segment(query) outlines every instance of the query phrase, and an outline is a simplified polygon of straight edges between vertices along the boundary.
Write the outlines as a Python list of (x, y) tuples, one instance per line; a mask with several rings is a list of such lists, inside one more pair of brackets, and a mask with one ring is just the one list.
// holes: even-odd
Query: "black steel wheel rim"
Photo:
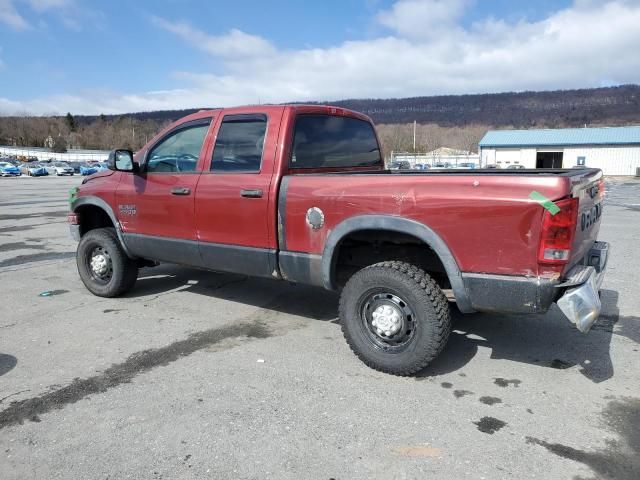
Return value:
[(415, 338), (417, 326), (415, 314), (407, 302), (398, 294), (389, 290), (378, 289), (367, 292), (361, 296), (357, 306), (361, 322), (361, 326), (367, 338), (375, 348), (382, 350), (386, 353), (398, 353), (405, 350)]

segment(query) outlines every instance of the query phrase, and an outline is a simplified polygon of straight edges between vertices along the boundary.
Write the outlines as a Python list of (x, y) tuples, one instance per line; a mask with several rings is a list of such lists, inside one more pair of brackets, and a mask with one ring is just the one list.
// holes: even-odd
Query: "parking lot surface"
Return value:
[(0, 178), (0, 477), (4, 479), (132, 478), (167, 479), (234, 478), (316, 479), (401, 478), (459, 479), (541, 478), (546, 479), (640, 479), (640, 296), (638, 287), (640, 222), (640, 181), (615, 179), (609, 182), (599, 239), (611, 242), (612, 252), (602, 294), (603, 314), (590, 333), (581, 335), (556, 309), (538, 316), (454, 315), (454, 331), (445, 352), (416, 378), (396, 378), (368, 369), (349, 351), (337, 321), (337, 296), (319, 289), (166, 265), (142, 270), (135, 289), (121, 299), (94, 298), (81, 284), (75, 266), (75, 244), (69, 236), (66, 221), (68, 191), (80, 178)]

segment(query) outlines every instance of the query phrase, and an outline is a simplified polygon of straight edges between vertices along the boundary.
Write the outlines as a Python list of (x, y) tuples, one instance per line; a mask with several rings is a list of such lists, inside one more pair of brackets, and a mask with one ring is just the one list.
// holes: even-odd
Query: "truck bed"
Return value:
[(525, 175), (546, 176), (573, 177), (597, 173), (600, 170), (591, 168), (571, 169), (490, 169), (480, 168), (478, 169), (449, 169), (427, 170), (383, 170), (340, 172), (305, 173), (301, 172), (297, 172), (292, 175), (338, 175), (342, 176), (347, 175), (385, 175), (420, 176), (469, 175), (479, 175), (518, 176)]
[[(323, 173), (301, 173), (284, 177), (285, 187), (281, 192), (280, 205), (287, 206), (279, 213), (286, 227), (282, 250), (322, 254), (328, 236), (344, 219), (364, 215), (388, 215), (410, 219), (427, 226), (449, 246), (462, 272), (528, 276), (560, 275), (559, 270), (538, 265), (538, 250), (542, 219), (545, 208), (529, 197), (534, 191), (553, 201), (573, 196), (580, 198), (580, 214), (591, 209), (595, 200), (584, 194), (584, 189), (600, 180), (601, 172), (597, 169), (571, 169), (525, 170), (475, 169), (454, 171), (374, 171)], [(597, 236), (598, 226), (582, 231), (578, 222), (571, 265), (580, 260)], [(305, 215), (311, 207), (323, 212), (325, 227), (317, 230), (310, 228)], [(505, 175), (511, 177), (507, 183), (504, 179)]]

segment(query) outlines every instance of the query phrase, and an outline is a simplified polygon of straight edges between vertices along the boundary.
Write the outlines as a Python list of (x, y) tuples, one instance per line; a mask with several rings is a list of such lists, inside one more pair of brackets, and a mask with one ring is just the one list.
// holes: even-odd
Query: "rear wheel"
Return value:
[(103, 297), (115, 297), (121, 295), (131, 289), (135, 284), (138, 273), (137, 262), (129, 258), (122, 248), (113, 228), (101, 228), (89, 231), (81, 239), (78, 245), (76, 258), (79, 274), (86, 288), (94, 294)]
[(387, 261), (370, 266), (358, 271), (347, 283), (340, 297), (340, 316), (343, 333), (350, 347), (359, 358), (370, 367), (383, 372), (398, 375), (411, 375), (425, 368), (443, 349), (449, 336), (451, 323), (448, 302), (443, 292), (432, 278), (422, 270), (408, 263), (396, 261)]

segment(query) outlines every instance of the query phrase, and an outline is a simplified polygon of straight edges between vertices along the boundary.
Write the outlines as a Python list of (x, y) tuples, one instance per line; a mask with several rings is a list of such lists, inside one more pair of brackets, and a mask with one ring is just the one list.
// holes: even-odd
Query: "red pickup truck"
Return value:
[(545, 170), (498, 170), (386, 171), (373, 123), (367, 116), (337, 107), (299, 106), (259, 106), (201, 111), (174, 122), (134, 155), (126, 149), (111, 152), (107, 170), (87, 178), (72, 197), (69, 221), (78, 244), (77, 265), (81, 279), (92, 293), (107, 297), (120, 296), (135, 285), (139, 267), (168, 262), (212, 270), (287, 280), (341, 291), (339, 314), (344, 334), (353, 351), (370, 367), (398, 375), (411, 375), (424, 368), (443, 349), (450, 332), (449, 302), (455, 302), (459, 311), (542, 313), (555, 302), (580, 331), (588, 331), (600, 313), (599, 290), (607, 262), (608, 243), (597, 241), (604, 189), (600, 169)]

